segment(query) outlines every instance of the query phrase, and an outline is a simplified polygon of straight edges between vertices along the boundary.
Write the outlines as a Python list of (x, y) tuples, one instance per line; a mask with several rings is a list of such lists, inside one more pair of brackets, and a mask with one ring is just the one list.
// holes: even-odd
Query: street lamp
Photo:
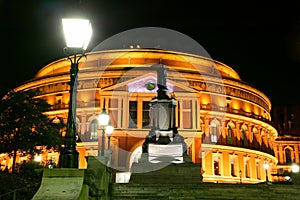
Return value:
[(291, 168), (293, 173), (298, 173), (299, 171), (299, 166), (298, 165), (294, 163), (294, 165), (293, 163)]
[(295, 163), (293, 163), (291, 167), (293, 175), (292, 173), (292, 181), (294, 185), (298, 185), (298, 176), (297, 175), (299, 171), (299, 165), (298, 165)]
[(266, 182), (269, 182), (268, 177), (268, 172), (269, 164), (266, 162), (264, 162), (263, 167), (265, 169), (266, 177)]
[(66, 134), (64, 140), (64, 147), (61, 152), (60, 157), (60, 167), (65, 168), (78, 168), (78, 162), (79, 154), (76, 148), (76, 137), (77, 133), (76, 126), (76, 104), (77, 84), (78, 64), (82, 57), (85, 57), (85, 51), (92, 35), (92, 30), (91, 23), (86, 19), (77, 19), (64, 18), (62, 21), (63, 29), (66, 42), (66, 46), (64, 49), (65, 54), (67, 55), (67, 59), (71, 62), (70, 77), (70, 95), (68, 112), (67, 127)]
[(109, 150), (110, 142), (110, 135), (111, 135), (113, 131), (113, 127), (111, 126), (108, 113), (106, 111), (105, 106), (104, 106), (101, 113), (98, 117), (98, 121), (100, 125), (100, 129), (102, 130), (102, 138), (101, 143), (102, 141), (101, 148), (101, 156), (104, 156), (105, 138), (105, 134), (106, 132), (109, 136), (108, 137), (108, 148)]
[(107, 127), (106, 126), (106, 131), (105, 132), (107, 133), (108, 137), (108, 150), (110, 150), (110, 138), (114, 130), (114, 127), (112, 126), (110, 120), (109, 123)]

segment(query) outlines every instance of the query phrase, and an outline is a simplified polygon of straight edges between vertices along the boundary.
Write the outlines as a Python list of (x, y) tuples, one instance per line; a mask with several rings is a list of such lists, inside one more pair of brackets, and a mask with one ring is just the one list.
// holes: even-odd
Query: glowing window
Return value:
[(232, 129), (229, 125), (228, 127), (228, 131), (227, 140), (227, 144), (232, 145)]
[(217, 141), (217, 129), (218, 127), (216, 123), (215, 122), (211, 122), (211, 133), (210, 131), (211, 135), (211, 142), (216, 143)]
[(290, 149), (286, 148), (285, 151), (286, 160), (286, 164), (290, 164), (292, 161), (291, 157), (291, 153)]
[(90, 128), (90, 139), (94, 140), (97, 139), (97, 133), (98, 125), (98, 121), (99, 120), (96, 119), (92, 120)]
[(142, 127), (145, 128), (149, 128), (150, 124), (150, 102), (148, 101), (143, 101), (143, 108), (142, 123)]
[(217, 157), (214, 157), (214, 166), (213, 164), (214, 168), (214, 175), (220, 175), (219, 162), (219, 157), (215, 156)]
[(130, 101), (129, 104), (129, 128), (136, 128), (137, 126), (137, 101)]

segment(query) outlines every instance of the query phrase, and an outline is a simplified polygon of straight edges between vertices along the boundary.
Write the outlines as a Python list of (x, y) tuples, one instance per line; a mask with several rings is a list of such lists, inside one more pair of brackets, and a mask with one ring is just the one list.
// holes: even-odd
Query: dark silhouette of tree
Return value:
[(0, 153), (7, 153), (11, 156), (13, 156), (12, 170), (15, 171), (17, 153), (20, 152), (33, 155), (34, 154), (40, 152), (40, 148), (36, 148), (39, 146), (43, 146), (47, 149), (60, 149), (62, 142), (61, 131), (65, 126), (62, 122), (58, 123), (53, 123), (44, 113), (51, 107), (46, 101), (40, 98), (37, 98), (39, 92), (33, 91), (11, 91), (1, 100), (0, 107)]

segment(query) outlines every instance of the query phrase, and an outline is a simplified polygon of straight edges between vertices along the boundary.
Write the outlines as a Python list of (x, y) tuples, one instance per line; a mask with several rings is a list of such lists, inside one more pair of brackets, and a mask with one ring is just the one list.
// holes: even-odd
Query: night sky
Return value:
[(93, 28), (93, 36), (87, 52), (106, 39), (123, 31), (143, 27), (159, 27), (171, 29), (182, 33), (196, 40), (210, 55), (214, 59), (228, 65), (238, 72), (242, 80), (252, 85), (270, 97), (272, 103), (300, 102), (300, 80), (298, 72), (300, 67), (300, 3), (283, 1), (266, 3), (265, 1), (214, 1), (196, 1), (192, 3), (188, 1), (168, 1), (164, 0), (142, 1), (129, 1), (93, 0), (79, 1), (63, 0), (59, 1), (51, 0), (44, 0), (8, 1), (0, 0), (0, 26), (2, 38), (1, 58), (0, 91), (1, 95), (30, 79), (34, 77), (38, 70), (51, 62), (64, 57), (63, 49), (65, 45), (61, 24), (61, 18), (79, 7), (91, 19)]

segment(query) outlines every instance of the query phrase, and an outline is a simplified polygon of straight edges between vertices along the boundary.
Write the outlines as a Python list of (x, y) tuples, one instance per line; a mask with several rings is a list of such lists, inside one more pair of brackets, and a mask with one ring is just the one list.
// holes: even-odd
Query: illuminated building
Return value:
[(300, 160), (300, 155), (299, 151), (300, 147), (300, 139), (299, 135), (300, 131), (299, 105), (295, 104), (289, 102), (289, 105), (285, 105), (275, 106), (273, 109), (273, 121), (278, 131), (278, 136), (275, 143), (274, 147), (274, 151), (275, 155), (278, 159), (277, 170), (274, 174), (274, 179), (280, 181), (287, 181), (291, 178), (292, 172), (292, 166), (296, 164), (299, 166)]
[[(158, 63), (165, 66), (168, 71), (167, 84), (170, 96), (175, 96), (177, 101), (176, 114), (176, 126), (188, 145), (188, 154), (194, 163), (202, 163), (203, 182), (236, 183), (256, 183), (266, 181), (266, 171), (271, 182), (272, 180), (271, 172), (276, 169), (278, 161), (274, 154), (274, 144), (278, 134), (271, 122), (271, 103), (268, 97), (263, 93), (249, 84), (242, 81), (237, 73), (230, 67), (222, 63), (208, 58), (186, 53), (162, 50), (137, 48), (138, 49), (121, 49), (92, 52), (87, 54), (87, 60), (79, 63), (79, 78), (77, 96), (77, 120), (78, 140), (77, 148), (80, 154), (80, 168), (86, 168), (85, 156), (97, 156), (101, 145), (101, 133), (98, 129), (97, 116), (104, 106), (110, 115), (111, 122), (115, 129), (110, 141), (110, 148), (112, 152), (112, 166), (117, 170), (129, 171), (132, 162), (138, 162), (145, 137), (149, 131), (149, 102), (156, 94), (156, 71), (151, 67)], [(69, 96), (69, 73), (70, 63), (64, 59), (60, 59), (42, 68), (35, 77), (17, 88), (19, 90), (40, 90), (40, 96), (53, 106), (47, 113), (52, 120), (67, 120)], [(265, 162), (271, 167), (267, 170), (262, 167)], [(42, 159), (50, 159), (45, 154)]]

